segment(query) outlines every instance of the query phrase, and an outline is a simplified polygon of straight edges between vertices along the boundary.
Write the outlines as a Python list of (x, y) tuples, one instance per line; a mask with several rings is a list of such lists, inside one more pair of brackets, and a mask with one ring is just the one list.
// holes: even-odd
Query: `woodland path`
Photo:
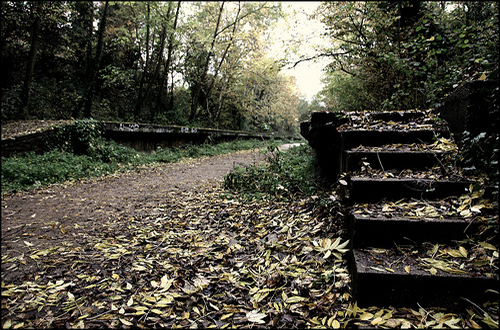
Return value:
[[(259, 149), (240, 151), (228, 154), (196, 159), (190, 159), (175, 163), (145, 167), (137, 171), (55, 185), (26, 192), (2, 196), (1, 232), (2, 236), (1, 252), (3, 256), (9, 252), (14, 251), (21, 253), (27, 252), (28, 248), (46, 248), (68, 240), (68, 235), (75, 231), (98, 230), (99, 222), (109, 220), (110, 216), (127, 219), (130, 215), (143, 217), (159, 213), (158, 206), (165, 201), (167, 195), (175, 191), (184, 192), (188, 190), (195, 191), (206, 185), (217, 184), (236, 166), (246, 166), (265, 160), (266, 156)], [(278, 147), (281, 151), (298, 144), (288, 144)], [(32, 245), (27, 246), (24, 242), (27, 238)]]

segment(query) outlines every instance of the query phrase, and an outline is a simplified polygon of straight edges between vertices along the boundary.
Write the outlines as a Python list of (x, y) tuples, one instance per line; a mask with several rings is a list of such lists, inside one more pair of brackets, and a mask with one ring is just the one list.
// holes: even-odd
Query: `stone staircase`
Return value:
[(498, 285), (498, 274), (491, 265), (495, 248), (489, 243), (481, 240), (481, 234), (488, 220), (494, 221), (498, 216), (497, 210), (484, 201), (476, 183), (477, 178), (467, 178), (449, 161), (457, 149), (444, 123), (431, 111), (394, 111), (388, 112), (346, 113), (341, 114), (325, 113), (314, 113), (307, 127), (302, 127), (302, 133), (316, 150), (323, 169), (342, 184), (342, 197), (350, 212), (346, 218), (351, 247), (350, 263), (353, 287), (353, 295), (359, 306), (391, 306), (414, 307), (420, 305), (448, 307), (465, 299), (478, 303), (499, 298), (490, 289), (496, 290)]

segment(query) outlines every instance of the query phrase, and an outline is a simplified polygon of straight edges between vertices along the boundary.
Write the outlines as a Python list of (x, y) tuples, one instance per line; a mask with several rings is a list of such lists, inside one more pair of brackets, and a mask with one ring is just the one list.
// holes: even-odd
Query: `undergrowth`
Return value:
[(142, 153), (118, 144), (102, 137), (102, 128), (99, 122), (94, 120), (79, 120), (73, 125), (63, 126), (56, 131), (52, 139), (46, 141), (47, 151), (42, 154), (29, 153), (7, 157), (2, 157), (1, 178), (1, 189), (2, 195), (6, 193), (40, 188), (51, 184), (86, 178), (98, 177), (104, 175), (133, 170), (145, 165), (176, 162), (188, 158), (197, 158), (205, 156), (213, 156), (243, 150), (270, 147), (280, 144), (279, 140), (237, 140), (216, 144), (209, 141), (200, 145), (189, 145), (178, 147), (159, 149), (152, 153)]
[(318, 163), (314, 152), (309, 145), (305, 144), (283, 151), (279, 151), (277, 147), (268, 147), (267, 152), (267, 162), (259, 163), (244, 167), (236, 166), (232, 172), (225, 176), (224, 183), (225, 188), (236, 192), (245, 197), (252, 198), (256, 198), (271, 197), (279, 199), (284, 199), (293, 197), (299, 194), (310, 196), (319, 194), (328, 190), (328, 182), (321, 176)]

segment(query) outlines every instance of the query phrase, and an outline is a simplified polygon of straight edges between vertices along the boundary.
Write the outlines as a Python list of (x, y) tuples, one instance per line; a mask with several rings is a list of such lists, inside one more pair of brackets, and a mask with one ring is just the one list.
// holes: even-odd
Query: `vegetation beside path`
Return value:
[(243, 140), (236, 140), (229, 142), (218, 143), (208, 140), (200, 145), (189, 145), (167, 148), (158, 148), (155, 152), (145, 153), (120, 145), (113, 141), (104, 139), (101, 133), (99, 122), (95, 120), (77, 120), (74, 124), (61, 126), (53, 139), (47, 142), (47, 152), (41, 154), (29, 153), (7, 157), (2, 157), (1, 178), (1, 187), (2, 195), (6, 193), (39, 188), (52, 184), (73, 180), (96, 177), (121, 172), (136, 170), (143, 166), (165, 163), (172, 163), (185, 159), (219, 155), (244, 150), (272, 148), (287, 142), (283, 140), (270, 140), (266, 141), (257, 139)]

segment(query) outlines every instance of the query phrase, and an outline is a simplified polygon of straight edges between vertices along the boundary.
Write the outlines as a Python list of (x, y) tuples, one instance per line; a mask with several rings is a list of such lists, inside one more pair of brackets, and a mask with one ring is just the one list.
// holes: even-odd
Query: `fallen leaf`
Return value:
[(268, 315), (261, 313), (260, 314), (258, 310), (253, 310), (251, 311), (246, 313), (246, 318), (247, 318), (249, 322), (261, 324), (264, 324), (265, 322), (263, 319)]

